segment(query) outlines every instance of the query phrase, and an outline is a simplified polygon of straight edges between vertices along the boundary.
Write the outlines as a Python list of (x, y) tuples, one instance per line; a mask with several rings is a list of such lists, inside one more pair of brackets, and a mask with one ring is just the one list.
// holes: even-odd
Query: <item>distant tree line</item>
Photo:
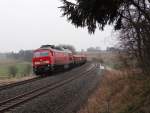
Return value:
[(89, 47), (88, 49), (87, 47), (87, 52), (101, 52), (101, 51), (100, 47)]
[(125, 52), (125, 50), (117, 47), (107, 47), (106, 51), (111, 52), (119, 52), (117, 53), (121, 52)]
[(88, 49), (87, 47), (87, 52), (101, 52), (105, 51), (110, 52), (123, 52), (124, 50), (120, 48), (114, 47), (107, 47), (106, 50), (101, 50), (101, 48), (99, 47), (89, 47)]
[(0, 59), (2, 59), (6, 58), (6, 55), (4, 53), (0, 53)]
[(11, 52), (12, 53), (7, 53), (6, 56), (8, 58), (20, 60), (27, 61), (31, 61), (33, 55), (33, 51), (31, 50), (21, 50), (17, 53)]

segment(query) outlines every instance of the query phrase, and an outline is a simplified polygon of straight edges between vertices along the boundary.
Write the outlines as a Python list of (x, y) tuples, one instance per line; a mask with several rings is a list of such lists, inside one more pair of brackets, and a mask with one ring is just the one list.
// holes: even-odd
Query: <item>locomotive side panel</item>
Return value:
[(55, 56), (54, 54), (55, 61), (55, 65), (64, 65), (69, 63), (70, 61), (69, 62), (69, 57), (67, 53), (63, 52), (56, 51), (54, 52)]

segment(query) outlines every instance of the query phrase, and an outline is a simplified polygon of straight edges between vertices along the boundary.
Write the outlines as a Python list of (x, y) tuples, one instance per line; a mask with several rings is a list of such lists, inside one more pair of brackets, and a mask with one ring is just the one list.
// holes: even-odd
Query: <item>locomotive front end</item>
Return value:
[(38, 49), (40, 50), (35, 50), (33, 53), (32, 63), (33, 65), (33, 70), (36, 75), (45, 74), (51, 72), (53, 69), (53, 58), (52, 54), (49, 50), (45, 49)]

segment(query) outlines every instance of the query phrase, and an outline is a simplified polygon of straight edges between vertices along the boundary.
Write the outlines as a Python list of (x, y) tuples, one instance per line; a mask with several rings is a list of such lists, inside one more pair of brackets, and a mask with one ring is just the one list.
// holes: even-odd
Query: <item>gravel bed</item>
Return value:
[(100, 80), (102, 73), (100, 74), (97, 73), (98, 70), (96, 69), (95, 71), (87, 76), (81, 77), (73, 81), (72, 82), (61, 87), (49, 92), (49, 93), (43, 95), (28, 102), (23, 105), (12, 111), (10, 112), (13, 113), (76, 113), (84, 102), (86, 101), (89, 95), (90, 94), (91, 94), (98, 84)]
[(86, 64), (80, 67), (76, 68), (75, 68), (67, 72), (61, 73), (48, 77), (42, 78), (36, 81), (29, 83), (13, 87), (13, 88), (8, 89), (0, 91), (0, 101), (2, 101), (10, 98), (23, 93), (30, 91), (36, 88), (38, 88), (46, 85), (49, 84), (55, 83), (55, 82), (66, 79), (75, 73), (79, 72), (84, 69), (90, 66), (89, 64)]

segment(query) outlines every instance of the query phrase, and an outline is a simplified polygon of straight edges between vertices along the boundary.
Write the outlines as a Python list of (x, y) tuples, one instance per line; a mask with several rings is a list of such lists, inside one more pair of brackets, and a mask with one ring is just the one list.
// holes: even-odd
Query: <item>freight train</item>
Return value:
[(36, 75), (45, 75), (43, 74), (47, 75), (50, 74), (50, 73), (58, 70), (59, 69), (64, 69), (64, 70), (75, 67), (76, 66), (82, 65), (82, 64), (86, 63), (87, 59), (85, 55), (82, 54), (74, 55), (70, 50), (62, 48), (62, 47), (51, 45), (42, 45), (41, 47), (33, 51), (32, 66), (33, 64), (33, 71), (35, 74)]

